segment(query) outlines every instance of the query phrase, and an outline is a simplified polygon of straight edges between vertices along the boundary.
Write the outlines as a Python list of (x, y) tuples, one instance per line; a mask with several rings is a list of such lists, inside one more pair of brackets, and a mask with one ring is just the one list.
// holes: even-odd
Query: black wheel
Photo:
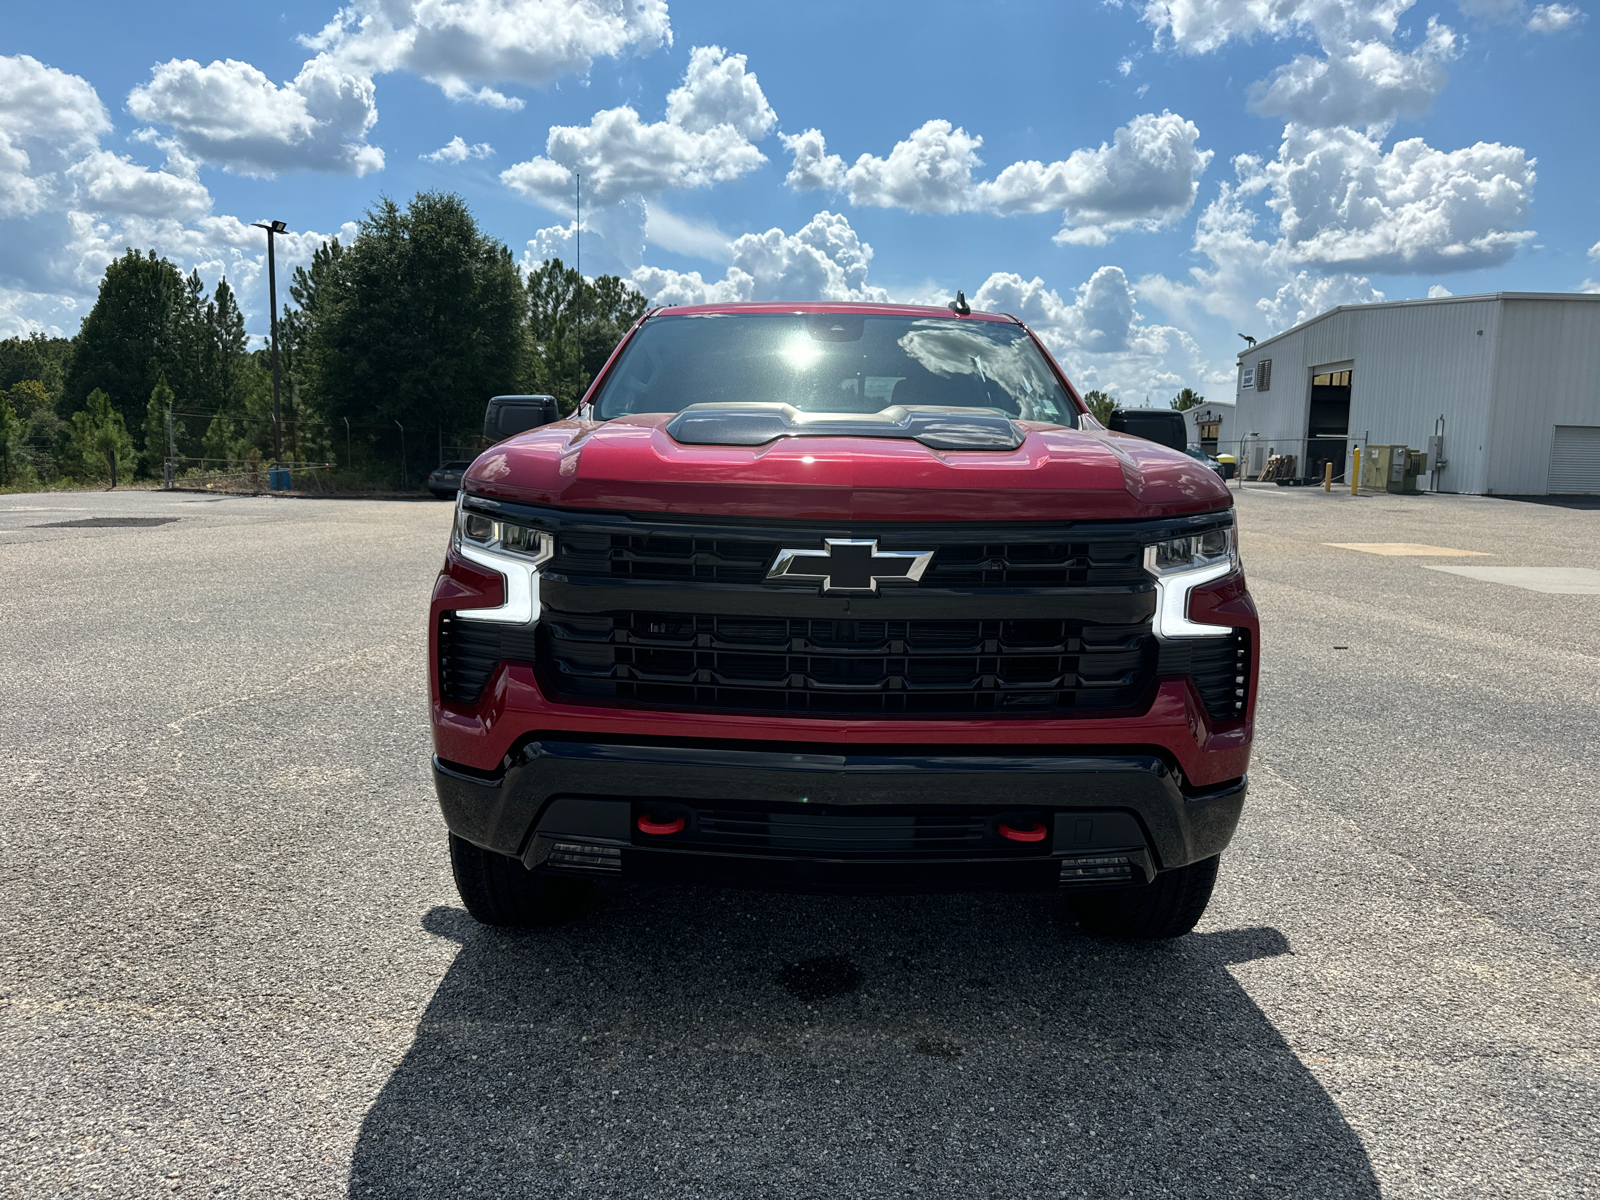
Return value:
[(1216, 880), (1220, 856), (1215, 856), (1157, 875), (1155, 881), (1143, 886), (1069, 895), (1068, 904), (1083, 929), (1093, 934), (1128, 940), (1153, 940), (1179, 937), (1191, 931), (1205, 911)]
[(588, 892), (589, 882), (529, 871), (520, 860), (478, 847), (452, 833), (449, 837), (451, 863), (458, 892), (469, 914), (482, 924), (528, 929), (560, 923), (574, 918)]

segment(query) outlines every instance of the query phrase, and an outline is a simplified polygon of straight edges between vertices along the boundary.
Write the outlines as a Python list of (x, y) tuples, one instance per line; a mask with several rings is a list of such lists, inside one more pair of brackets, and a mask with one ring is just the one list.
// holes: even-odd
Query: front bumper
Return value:
[[(482, 772), (434, 758), (435, 784), (446, 822), (454, 834), (494, 852), (518, 857), (530, 868), (566, 874), (813, 891), (1019, 890), (1147, 882), (1154, 874), (1218, 854), (1231, 840), (1247, 787), (1242, 777), (1200, 790), (1188, 789), (1162, 756), (1145, 753), (1071, 753), (1038, 746), (985, 747), (969, 753), (926, 752), (919, 748), (783, 746), (749, 749), (735, 743), (663, 744), (549, 739), (525, 742), (501, 772)], [(997, 832), (1002, 818), (1045, 828), (1046, 836), (1036, 843), (1012, 843)], [(683, 830), (668, 836), (642, 833), (638, 818), (682, 818)]]

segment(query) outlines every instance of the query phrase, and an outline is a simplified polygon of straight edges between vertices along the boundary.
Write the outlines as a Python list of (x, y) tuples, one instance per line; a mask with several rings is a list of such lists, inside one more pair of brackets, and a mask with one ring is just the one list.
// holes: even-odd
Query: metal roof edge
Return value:
[(1600, 302), (1600, 293), (1544, 292), (1494, 292), (1458, 296), (1414, 298), (1410, 299), (1341, 305), (1321, 313), (1277, 334), (1262, 340), (1236, 354), (1237, 360), (1341, 312), (1392, 308), (1396, 307), (1476, 302), (1491, 302), (1519, 300)]

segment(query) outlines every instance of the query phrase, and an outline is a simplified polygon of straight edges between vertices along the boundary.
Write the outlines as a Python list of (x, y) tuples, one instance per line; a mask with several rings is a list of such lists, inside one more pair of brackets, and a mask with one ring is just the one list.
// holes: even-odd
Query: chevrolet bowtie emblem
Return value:
[(876, 539), (846, 539), (824, 538), (824, 549), (781, 549), (767, 575), (767, 579), (821, 580), (821, 592), (854, 592), (877, 593), (879, 581), (919, 581), (933, 557), (933, 551), (879, 551)]

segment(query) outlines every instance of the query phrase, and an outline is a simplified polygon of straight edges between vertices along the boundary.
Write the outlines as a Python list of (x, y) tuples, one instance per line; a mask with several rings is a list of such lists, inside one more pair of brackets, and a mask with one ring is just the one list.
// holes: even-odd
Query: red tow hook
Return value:
[(647, 814), (639, 817), (637, 821), (637, 827), (643, 834), (658, 836), (671, 835), (681, 831), (687, 826), (686, 818), (680, 815), (665, 821), (657, 821)]
[(1002, 837), (1012, 841), (1028, 843), (1041, 841), (1045, 838), (1047, 830), (1042, 823), (1034, 823), (1025, 828), (1015, 828), (1002, 821), (998, 823), (998, 832)]

